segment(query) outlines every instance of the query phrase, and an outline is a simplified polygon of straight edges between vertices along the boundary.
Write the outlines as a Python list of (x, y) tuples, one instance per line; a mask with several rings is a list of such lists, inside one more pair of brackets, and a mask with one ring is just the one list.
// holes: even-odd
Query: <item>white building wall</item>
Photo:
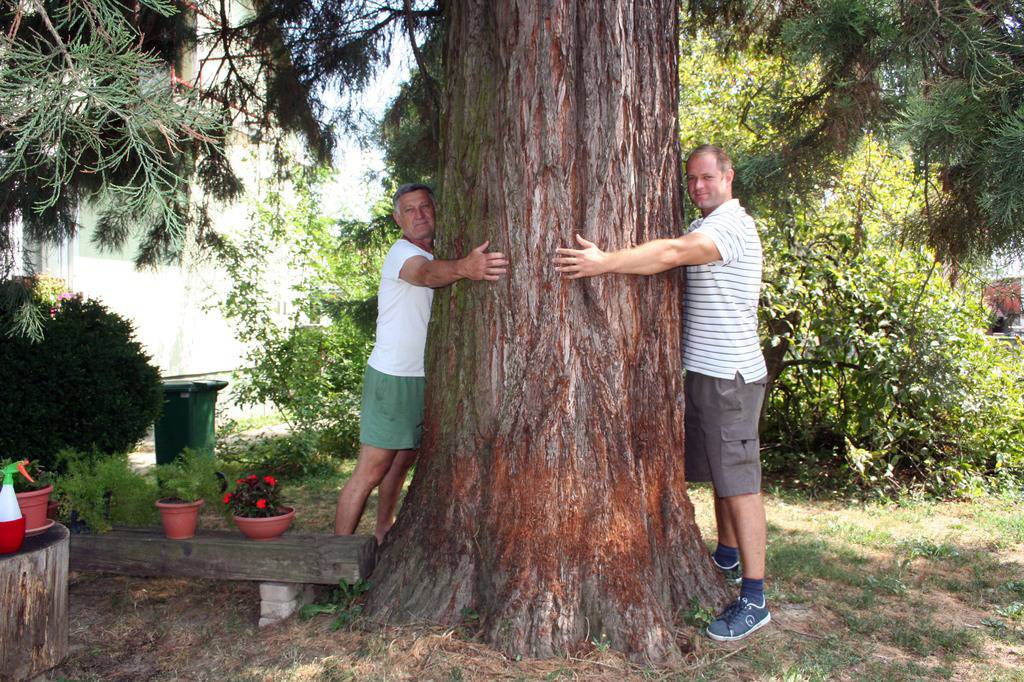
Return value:
[(75, 275), (68, 281), (70, 288), (102, 303), (134, 324), (137, 337), (165, 377), (230, 372), (241, 366), (244, 349), (235, 339), (230, 326), (214, 307), (220, 287), (214, 271), (185, 273), (180, 267), (163, 267), (156, 270), (137, 271), (131, 261), (82, 257), (75, 260)]
[[(187, 248), (180, 264), (139, 270), (133, 264), (138, 241), (134, 236), (117, 252), (103, 252), (91, 242), (97, 217), (96, 206), (82, 205), (78, 218), (80, 228), (76, 238), (60, 245), (41, 245), (22, 253), (21, 274), (46, 274), (62, 278), (71, 290), (97, 301), (133, 323), (137, 339), (165, 378), (216, 376), (230, 379), (232, 373), (245, 366), (245, 349), (218, 308), (231, 285), (227, 274), (210, 253), (195, 253)], [(249, 230), (251, 201), (274, 170), (268, 159), (249, 146), (246, 136), (238, 131), (229, 144), (229, 156), (250, 196), (233, 205), (209, 207), (214, 229), (221, 234), (239, 234)], [(289, 285), (296, 277), (283, 261), (269, 276), (274, 282), (270, 285), (280, 300), (277, 311), (282, 318), (288, 313)], [(198, 70), (199, 59), (193, 53), (179, 62), (177, 77), (190, 82)], [(228, 7), (232, 13), (246, 14), (251, 10), (237, 0)], [(201, 77), (216, 72), (217, 62), (206, 64)], [(217, 56), (217, 46), (207, 46), (205, 54)], [(207, 19), (196, 16), (201, 31)], [(201, 188), (192, 189), (197, 199), (201, 199)]]

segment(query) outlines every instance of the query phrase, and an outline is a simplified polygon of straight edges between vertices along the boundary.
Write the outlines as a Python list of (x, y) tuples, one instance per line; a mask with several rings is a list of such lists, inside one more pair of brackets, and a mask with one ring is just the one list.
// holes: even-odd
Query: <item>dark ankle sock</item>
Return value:
[(736, 565), (739, 560), (739, 550), (735, 547), (730, 547), (719, 543), (713, 555), (716, 562), (719, 566), (726, 568), (730, 568)]
[(740, 596), (745, 597), (748, 601), (758, 605), (764, 604), (765, 600), (764, 595), (764, 579), (749, 579), (745, 577), (742, 580)]

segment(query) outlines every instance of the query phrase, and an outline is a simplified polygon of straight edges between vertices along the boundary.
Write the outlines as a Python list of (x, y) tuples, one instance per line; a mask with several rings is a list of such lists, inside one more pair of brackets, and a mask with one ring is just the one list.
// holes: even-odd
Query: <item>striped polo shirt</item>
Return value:
[(733, 379), (738, 372), (746, 383), (766, 378), (766, 367), (757, 331), (758, 321), (757, 311), (760, 293), (762, 272), (762, 248), (754, 221), (735, 198), (716, 208), (709, 216), (693, 221), (686, 232), (707, 235), (717, 246), (722, 259), (708, 264), (688, 266), (684, 316), (683, 365), (686, 370), (717, 378)]

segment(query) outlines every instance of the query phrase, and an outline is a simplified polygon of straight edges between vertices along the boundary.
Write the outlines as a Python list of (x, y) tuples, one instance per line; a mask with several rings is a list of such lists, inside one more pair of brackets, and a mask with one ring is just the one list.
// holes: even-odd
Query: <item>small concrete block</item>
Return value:
[(279, 602), (285, 602), (294, 601), (300, 594), (303, 588), (303, 584), (293, 583), (271, 582), (262, 582), (260, 585), (260, 596), (262, 601)]
[(282, 620), (292, 615), (299, 606), (296, 600), (285, 602), (280, 602), (262, 601), (260, 614), (262, 618), (273, 618), (278, 620)]
[(258, 628), (263, 628), (267, 626), (278, 624), (283, 621), (278, 619), (268, 618), (261, 617), (258, 623)]

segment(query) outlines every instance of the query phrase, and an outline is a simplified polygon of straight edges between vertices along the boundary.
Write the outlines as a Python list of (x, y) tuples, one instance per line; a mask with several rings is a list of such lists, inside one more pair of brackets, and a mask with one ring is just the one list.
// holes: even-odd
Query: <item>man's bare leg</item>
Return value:
[(375, 534), (378, 544), (382, 544), (385, 536), (394, 523), (397, 503), (406, 479), (407, 474), (415, 460), (417, 454), (417, 450), (402, 450), (397, 452), (387, 473), (378, 488), (377, 522)]
[(743, 577), (749, 579), (764, 579), (765, 571), (766, 541), (766, 519), (762, 496), (758, 493), (721, 498), (725, 511), (736, 537), (742, 564)]
[(771, 618), (764, 593), (766, 542), (766, 525), (763, 501), (759, 493), (721, 498), (725, 516), (730, 518), (737, 537), (743, 576), (739, 598), (721, 613), (707, 628), (707, 636), (717, 641), (735, 641), (746, 637), (769, 623)]
[(726, 504), (723, 499), (718, 497), (717, 492), (715, 491), (714, 500), (714, 508), (716, 520), (717, 536), (718, 544), (735, 548), (739, 547), (734, 522)]
[(366, 501), (370, 493), (386, 476), (396, 455), (396, 450), (385, 449), (365, 444), (361, 444), (355, 471), (340, 491), (336, 512), (335, 535), (348, 535), (354, 532), (363, 513)]

